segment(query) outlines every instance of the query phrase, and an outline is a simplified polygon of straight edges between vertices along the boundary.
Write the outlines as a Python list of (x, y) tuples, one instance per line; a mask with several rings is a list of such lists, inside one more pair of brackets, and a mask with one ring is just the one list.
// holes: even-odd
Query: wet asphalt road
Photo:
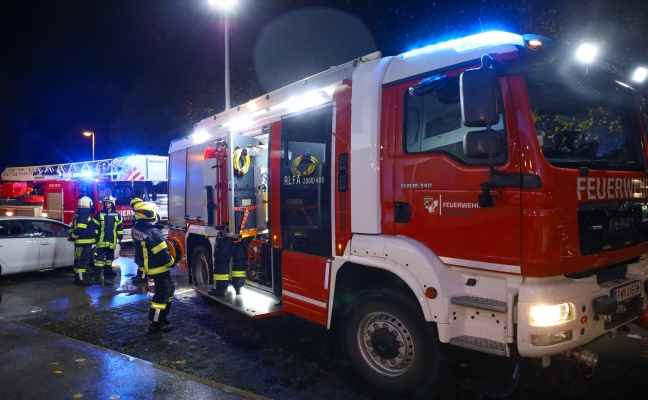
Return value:
[[(149, 300), (148, 286), (125, 287), (136, 270), (127, 244), (116, 263), (118, 275), (115, 287), (81, 287), (73, 285), (73, 275), (71, 269), (12, 275), (0, 278), (0, 319), (28, 324), (214, 382), (275, 399), (391, 399), (387, 395), (367, 386), (341, 357), (332, 356), (326, 347), (327, 333), (323, 327), (289, 315), (254, 320), (219, 304), (202, 301), (189, 286), (186, 271), (176, 270), (176, 292), (171, 316), (175, 331), (166, 335), (146, 335)], [(648, 386), (644, 383), (648, 372), (648, 341), (627, 339), (624, 332), (601, 339), (589, 347), (598, 353), (600, 362), (594, 375), (588, 376), (591, 371), (579, 369), (572, 360), (555, 360), (549, 369), (541, 369), (537, 360), (525, 360), (521, 366), (523, 373), (511, 399), (583, 398), (594, 399), (648, 399)], [(460, 352), (454, 375), (438, 389), (408, 397), (414, 399), (473, 399), (486, 397), (460, 388), (464, 378), (477, 376), (498, 368), (497, 359), (479, 355), (466, 356)], [(632, 333), (648, 336), (648, 332), (631, 324)]]

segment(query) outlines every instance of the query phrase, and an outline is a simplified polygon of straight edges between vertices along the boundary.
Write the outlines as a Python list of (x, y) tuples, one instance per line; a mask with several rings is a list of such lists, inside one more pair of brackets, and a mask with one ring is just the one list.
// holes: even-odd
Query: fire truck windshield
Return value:
[(150, 187), (152, 185), (150, 182), (142, 181), (137, 181), (135, 182), (99, 182), (97, 186), (99, 193), (99, 198), (103, 198), (105, 196), (113, 196), (115, 199), (116, 205), (126, 205), (130, 206), (130, 202), (134, 197), (138, 197), (148, 201), (152, 199), (148, 196), (152, 191)]
[(548, 80), (544, 75), (530, 75), (525, 78), (537, 135), (543, 154), (551, 165), (563, 168), (575, 168), (584, 167), (596, 170), (645, 170), (642, 141), (641, 126), (635, 100), (636, 96), (631, 90), (617, 83), (605, 87), (598, 83), (596, 87), (590, 86), (584, 81), (568, 83), (557, 80)]

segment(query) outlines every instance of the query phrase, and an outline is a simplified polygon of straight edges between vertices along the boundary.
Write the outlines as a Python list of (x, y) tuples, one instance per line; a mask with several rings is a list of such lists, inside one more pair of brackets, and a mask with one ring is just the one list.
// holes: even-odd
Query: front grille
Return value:
[(581, 203), (577, 209), (580, 240), (580, 249), (582, 255), (594, 254), (613, 250), (648, 241), (648, 202), (644, 199), (641, 200), (616, 201), (596, 203)]

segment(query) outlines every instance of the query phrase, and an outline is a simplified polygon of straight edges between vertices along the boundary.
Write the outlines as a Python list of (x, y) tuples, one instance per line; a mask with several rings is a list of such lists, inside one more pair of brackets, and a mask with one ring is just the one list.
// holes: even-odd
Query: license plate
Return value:
[(622, 302), (629, 299), (641, 295), (641, 281), (634, 281), (627, 284), (612, 289), (612, 297), (614, 297), (617, 302)]

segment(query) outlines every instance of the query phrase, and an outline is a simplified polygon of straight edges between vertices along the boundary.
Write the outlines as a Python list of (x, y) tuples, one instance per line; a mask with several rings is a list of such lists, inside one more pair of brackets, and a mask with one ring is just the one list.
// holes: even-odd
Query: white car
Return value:
[(0, 275), (5, 275), (36, 270), (74, 266), (74, 243), (67, 240), (69, 226), (61, 222), (45, 218), (33, 217), (0, 217)]

